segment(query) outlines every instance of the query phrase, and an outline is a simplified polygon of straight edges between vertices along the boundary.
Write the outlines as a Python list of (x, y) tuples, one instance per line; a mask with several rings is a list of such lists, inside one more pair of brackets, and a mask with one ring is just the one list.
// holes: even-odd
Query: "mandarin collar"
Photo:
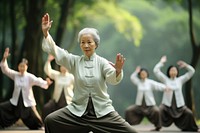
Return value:
[(27, 74), (27, 71), (25, 71), (22, 75), (19, 71), (19, 75), (23, 77), (23, 76)]
[(88, 56), (84, 55), (83, 56), (84, 60), (88, 60), (86, 61), (93, 60), (95, 58), (96, 54), (95, 52), (91, 57), (90, 55), (90, 59)]
[(178, 78), (176, 77), (174, 78), (170, 78), (170, 80), (176, 80)]

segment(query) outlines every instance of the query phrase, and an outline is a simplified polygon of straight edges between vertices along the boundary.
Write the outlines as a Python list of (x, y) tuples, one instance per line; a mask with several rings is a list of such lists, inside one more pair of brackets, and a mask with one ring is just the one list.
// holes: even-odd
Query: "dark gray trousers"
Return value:
[(67, 108), (63, 108), (56, 111), (47, 116), (45, 120), (45, 133), (87, 133), (91, 131), (94, 133), (137, 133), (130, 124), (123, 119), (116, 111), (112, 112), (100, 118), (98, 118), (93, 114), (95, 114), (93, 108), (92, 101), (91, 103), (89, 99), (89, 103), (85, 114), (81, 117), (76, 116), (71, 113)]
[(126, 109), (125, 114), (125, 120), (131, 124), (131, 125), (135, 125), (140, 124), (144, 117), (147, 117), (150, 122), (154, 124), (156, 128), (161, 128), (161, 119), (159, 109), (157, 106), (145, 106), (131, 105), (133, 106), (130, 106)]
[(64, 91), (62, 91), (61, 95), (58, 102), (57, 103), (54, 99), (50, 99), (44, 106), (42, 110), (42, 119), (44, 122), (45, 117), (49, 114), (57, 110), (66, 106), (67, 106), (67, 103), (65, 98)]

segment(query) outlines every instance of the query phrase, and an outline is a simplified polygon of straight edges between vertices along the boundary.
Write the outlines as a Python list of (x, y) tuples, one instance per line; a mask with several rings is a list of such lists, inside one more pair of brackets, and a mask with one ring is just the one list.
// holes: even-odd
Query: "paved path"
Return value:
[[(44, 130), (40, 129), (42, 130), (30, 130), (26, 127), (25, 126), (17, 125), (18, 126), (13, 126), (8, 128), (4, 130), (0, 130), (0, 133), (45, 133)], [(154, 126), (150, 124), (139, 124), (141, 125), (133, 126), (139, 133), (157, 133), (159, 132), (152, 131), (150, 130), (154, 128)], [(182, 132), (175, 126), (173, 125), (167, 128), (164, 128), (164, 127), (159, 131), (162, 133), (178, 133)], [(186, 133), (196, 133), (194, 132), (183, 132)]]

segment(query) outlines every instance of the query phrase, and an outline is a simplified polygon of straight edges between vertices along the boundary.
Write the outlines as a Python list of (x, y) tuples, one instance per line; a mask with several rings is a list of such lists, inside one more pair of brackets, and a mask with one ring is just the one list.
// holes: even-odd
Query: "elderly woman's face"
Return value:
[(90, 34), (83, 34), (80, 39), (80, 46), (83, 52), (86, 56), (90, 58), (93, 54), (94, 53), (97, 46), (94, 40), (92, 35)]

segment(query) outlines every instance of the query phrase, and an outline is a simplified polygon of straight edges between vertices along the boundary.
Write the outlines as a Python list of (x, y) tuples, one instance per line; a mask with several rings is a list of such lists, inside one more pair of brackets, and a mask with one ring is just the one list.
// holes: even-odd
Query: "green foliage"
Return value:
[(99, 0), (92, 5), (88, 5), (80, 3), (81, 4), (77, 4), (75, 8), (77, 9), (76, 12), (71, 20), (72, 23), (70, 24), (73, 25), (73, 24), (80, 25), (84, 23), (82, 22), (86, 22), (93, 21), (93, 23), (109, 23), (114, 24), (114, 25), (118, 32), (122, 34), (127, 39), (132, 42), (137, 46), (139, 46), (143, 35), (142, 31), (142, 27), (139, 20), (136, 17), (125, 10), (122, 9), (115, 5), (116, 4), (112, 1), (109, 1)]
[[(150, 74), (150, 78), (157, 80), (153, 75), (152, 70), (154, 66), (164, 54), (168, 56), (168, 61), (166, 67), (162, 68), (164, 73), (167, 66), (171, 64), (176, 64), (176, 61), (180, 59), (184, 60), (189, 63), (191, 58), (192, 54), (188, 32), (188, 15), (187, 11), (186, 0), (171, 0), (167, 2), (169, 0), (83, 0), (76, 0), (75, 6), (71, 9), (66, 26), (66, 33), (63, 38), (63, 44), (66, 45), (71, 38), (76, 38), (73, 33), (77, 30), (78, 31), (83, 27), (95, 27), (100, 31), (101, 43), (97, 50), (98, 54), (106, 58), (111, 61), (115, 62), (115, 55), (120, 51), (126, 58), (124, 69), (124, 79), (118, 86), (109, 86), (109, 93), (113, 102), (113, 104), (117, 111), (123, 116), (124, 111), (127, 107), (135, 102), (136, 88), (130, 81), (130, 74), (134, 71), (136, 66), (140, 65), (148, 69)], [(49, 13), (53, 21), (53, 25), (50, 32), (54, 37), (58, 24), (60, 15), (60, 5), (63, 0), (48, 0), (46, 3), (45, 9), (40, 9)], [(17, 0), (15, 12), (17, 28), (18, 38), (18, 43), (21, 47), (21, 41), (24, 36), (22, 33), (26, 24), (27, 24), (23, 14), (24, 13), (21, 2)], [(198, 93), (200, 93), (199, 85), (199, 81), (200, 70), (197, 68), (193, 78), (194, 84), (194, 91), (197, 111), (196, 116), (200, 119), (200, 110)], [(200, 36), (200, 19), (199, 4), (197, 4), (193, 10), (194, 28), (196, 32), (196, 37)], [(11, 41), (10, 26), (10, 22), (6, 20), (6, 31), (5, 44), (9, 46)], [(1, 12), (2, 19), (0, 21), (0, 26), (2, 30), (2, 23), (5, 19), (9, 20), (8, 9), (8, 4), (6, 7), (6, 13)], [(161, 100), (162, 92), (156, 92), (155, 97), (159, 106)], [(81, 54), (81, 51), (79, 47), (75, 47), (72, 52), (76, 54)], [(7, 88), (4, 87), (3, 94), (6, 94)], [(200, 3), (200, 0), (193, 0), (195, 3)], [(181, 75), (185, 72), (181, 70)], [(13, 50), (13, 52), (18, 52), (17, 50)], [(4, 7), (1, 4), (0, 7)], [(2, 33), (0, 33), (2, 38)], [(199, 43), (199, 38), (197, 38)], [(200, 66), (199, 62), (198, 67)]]

